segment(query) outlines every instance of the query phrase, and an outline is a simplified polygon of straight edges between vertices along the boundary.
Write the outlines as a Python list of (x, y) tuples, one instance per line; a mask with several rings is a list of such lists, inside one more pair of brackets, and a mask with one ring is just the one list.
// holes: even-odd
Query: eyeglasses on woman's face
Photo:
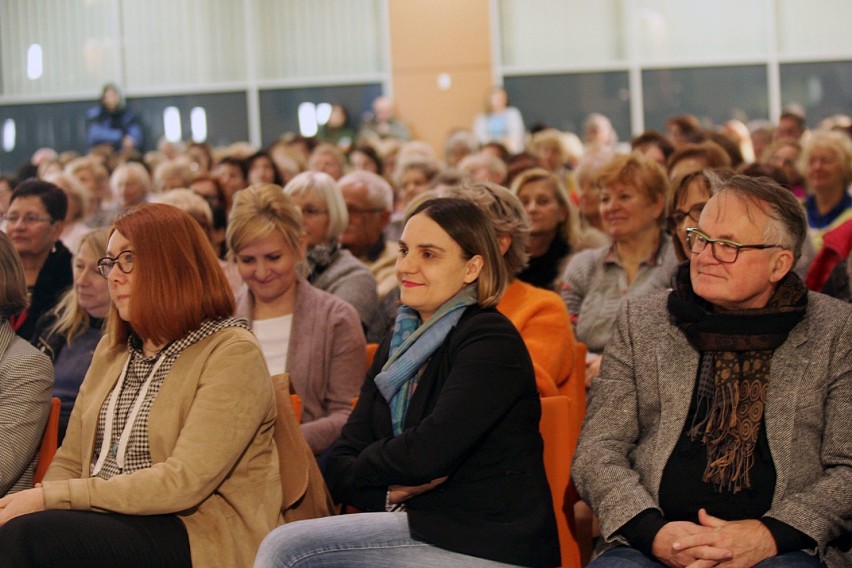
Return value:
[(115, 257), (105, 256), (101, 258), (97, 261), (97, 269), (100, 275), (104, 278), (108, 277), (114, 266), (117, 266), (122, 273), (127, 274), (131, 273), (133, 269), (134, 257), (134, 252), (131, 250), (124, 250)]
[(732, 263), (736, 261), (741, 251), (752, 249), (760, 250), (772, 248), (783, 248), (783, 246), (778, 244), (743, 244), (725, 239), (713, 239), (695, 228), (688, 228), (686, 232), (687, 247), (692, 254), (700, 254), (709, 244), (711, 247), (711, 253), (716, 260), (722, 263)]
[(677, 210), (666, 218), (667, 225), (670, 231), (676, 231), (685, 221), (688, 218), (697, 223), (707, 202), (694, 205), (687, 211)]

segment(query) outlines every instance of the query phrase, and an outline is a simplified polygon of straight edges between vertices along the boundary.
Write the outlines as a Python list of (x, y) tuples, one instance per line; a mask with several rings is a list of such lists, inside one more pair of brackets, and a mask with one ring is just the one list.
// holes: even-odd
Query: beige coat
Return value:
[(197, 567), (250, 567), (262, 538), (280, 522), (282, 498), (277, 451), (272, 437), (277, 415), (272, 385), (260, 348), (251, 333), (241, 328), (226, 328), (188, 347), (176, 360), (154, 401), (149, 418), (149, 445), (153, 467), (105, 480), (90, 475), (99, 410), (115, 384), (127, 357), (127, 347), (109, 348), (107, 337), (99, 344), (72, 413), (65, 439), (45, 477), (45, 507), (142, 515), (177, 513), (185, 525), (189, 536), (193, 565)]

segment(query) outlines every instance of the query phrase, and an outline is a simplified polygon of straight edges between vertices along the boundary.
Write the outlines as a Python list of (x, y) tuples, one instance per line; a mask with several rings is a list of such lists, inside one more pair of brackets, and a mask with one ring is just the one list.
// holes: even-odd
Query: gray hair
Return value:
[(808, 232), (807, 218), (803, 206), (793, 194), (770, 178), (739, 175), (721, 178), (708, 172), (714, 195), (730, 193), (744, 200), (755, 203), (770, 218), (764, 239), (771, 243), (777, 243), (783, 248), (791, 251), (794, 256), (794, 266), (801, 256), (802, 248)]
[(356, 170), (342, 177), (338, 182), (339, 187), (342, 189), (347, 186), (364, 185), (367, 189), (368, 200), (373, 207), (381, 207), (388, 212), (393, 212), (394, 203), (393, 205), (394, 197), (393, 190), (388, 182), (380, 176), (371, 172)]
[(348, 211), (338, 183), (329, 175), (323, 172), (307, 171), (297, 175), (284, 186), (284, 193), (289, 196), (298, 196), (302, 197), (313, 192), (320, 197), (328, 211), (329, 221), (328, 227), (324, 239), (329, 242), (337, 238), (345, 230), (349, 223)]

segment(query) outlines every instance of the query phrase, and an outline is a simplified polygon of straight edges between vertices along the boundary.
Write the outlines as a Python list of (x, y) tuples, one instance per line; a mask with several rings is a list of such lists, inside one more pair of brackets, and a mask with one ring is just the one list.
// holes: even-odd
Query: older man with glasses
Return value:
[(393, 191), (389, 183), (379, 175), (364, 171), (354, 171), (341, 178), (338, 183), (347, 207), (349, 221), (348, 225), (340, 237), (340, 244), (367, 265), (377, 282), (377, 292), (380, 299), (396, 286), (395, 264), (398, 252), (398, 243), (385, 240), (384, 231), (389, 224), (393, 207)]
[(852, 398), (852, 306), (809, 291), (792, 270), (808, 232), (804, 211), (793, 195), (767, 178), (735, 176), (724, 181), (702, 211), (697, 227), (688, 229), (687, 244), (690, 260), (679, 267), (670, 292), (625, 302), (605, 353), (599, 380), (593, 383), (586, 420), (573, 464), (573, 478), (580, 493), (598, 515), (602, 536), (592, 568), (645, 566), (738, 567), (836, 567), (852, 565), (852, 457), (850, 409)]

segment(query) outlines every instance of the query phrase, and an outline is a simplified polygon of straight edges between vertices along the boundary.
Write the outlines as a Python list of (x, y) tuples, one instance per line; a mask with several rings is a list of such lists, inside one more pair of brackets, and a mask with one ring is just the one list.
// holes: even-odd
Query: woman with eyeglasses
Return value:
[(352, 403), (363, 380), (366, 367), (366, 342), (358, 314), (352, 306), (338, 297), (318, 289), (304, 279), (306, 234), (302, 227), (299, 207), (276, 185), (269, 184), (250, 187), (236, 194), (227, 229), (227, 242), (230, 253), (245, 284), (238, 298), (236, 314), (247, 319), (262, 348), (270, 375), (289, 373), (292, 387), (302, 400), (302, 434), (322, 466), (327, 451), (334, 445), (352, 409)]
[(28, 341), (32, 340), (39, 317), (54, 307), (64, 292), (72, 283), (71, 254), (59, 239), (64, 229), (68, 203), (65, 193), (58, 186), (45, 181), (30, 179), (17, 186), (12, 195), (10, 205), (4, 217), (6, 230), (24, 266), (25, 281), (30, 299), (29, 307), (16, 317), (10, 318), (10, 323), (17, 334)]
[[(15, 334), (8, 320), (26, 307), (27, 297), (23, 267), (10, 239), (0, 232), (0, 497), (32, 487), (38, 451), (50, 409), (50, 395), (53, 382), (53, 371), (49, 359)], [(0, 547), (0, 558), (4, 552)]]
[(73, 265), (74, 283), (55, 307), (40, 318), (34, 335), (33, 344), (53, 360), (55, 379), (53, 394), (62, 400), (59, 424), (59, 443), (63, 440), (70, 415), (81, 384), (91, 363), (93, 354), (103, 334), (103, 324), (109, 309), (110, 301), (107, 281), (100, 275), (97, 261), (105, 255), (109, 233), (108, 228), (101, 228), (84, 235), (76, 252)]
[(97, 262), (100, 273), (107, 279), (111, 301), (105, 338), (99, 343), (72, 412), (64, 442), (54, 458), (41, 486), (0, 499), (0, 567), (50, 566), (243, 567), (251, 564), (261, 539), (278, 524), (282, 506), (282, 488), (273, 436), (276, 419), (275, 397), (261, 350), (245, 321), (231, 316), (235, 300), (204, 233), (190, 215), (166, 204), (144, 204), (133, 208), (112, 225), (106, 255)]
[(376, 281), (368, 267), (339, 244), (338, 239), (349, 223), (349, 215), (340, 188), (332, 177), (325, 173), (309, 171), (298, 174), (284, 187), (284, 191), (302, 211), (302, 224), (307, 240), (307, 252), (305, 257), (308, 267), (307, 281), (314, 287), (339, 297), (356, 309), (363, 325), (370, 321), (378, 303)]
[(600, 170), (598, 178), (601, 202), (600, 211), (605, 229), (613, 241), (611, 246), (583, 251), (574, 256), (567, 267), (563, 279), (562, 296), (574, 321), (576, 338), (586, 344), (589, 350), (586, 373), (587, 386), (599, 373), (600, 355), (609, 340), (619, 307), (625, 298), (633, 298), (667, 288), (678, 262), (669, 238), (662, 229), (666, 197), (670, 186), (665, 172), (657, 162), (638, 153), (616, 157)]
[(688, 228), (696, 227), (701, 213), (707, 202), (714, 192), (709, 178), (703, 169), (689, 174), (674, 182), (673, 190), (669, 193), (666, 205), (666, 227), (672, 241), (677, 259), (681, 262), (689, 258), (686, 240)]

